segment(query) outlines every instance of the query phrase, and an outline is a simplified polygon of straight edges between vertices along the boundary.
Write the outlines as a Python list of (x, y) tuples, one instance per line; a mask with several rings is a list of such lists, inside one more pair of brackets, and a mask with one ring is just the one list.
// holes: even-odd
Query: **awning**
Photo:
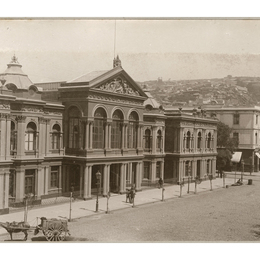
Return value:
[(260, 154), (256, 152), (257, 153), (255, 153), (258, 158), (260, 158)]
[(233, 162), (237, 163), (241, 160), (242, 152), (235, 152), (232, 156), (231, 162)]

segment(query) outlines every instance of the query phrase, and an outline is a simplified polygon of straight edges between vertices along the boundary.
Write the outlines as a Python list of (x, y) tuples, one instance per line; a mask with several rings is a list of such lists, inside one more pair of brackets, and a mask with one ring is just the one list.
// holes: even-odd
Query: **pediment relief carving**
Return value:
[(102, 91), (107, 91), (120, 94), (125, 94), (135, 96), (140, 96), (139, 92), (134, 89), (124, 78), (120, 77), (117, 77), (97, 87), (95, 87), (95, 89), (104, 90)]

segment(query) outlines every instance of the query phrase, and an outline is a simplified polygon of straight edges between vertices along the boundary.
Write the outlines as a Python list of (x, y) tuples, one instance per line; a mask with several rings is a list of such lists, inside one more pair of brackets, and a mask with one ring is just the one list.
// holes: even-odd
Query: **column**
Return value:
[(180, 130), (180, 139), (179, 137), (180, 143), (180, 153), (183, 153), (183, 150), (184, 146), (183, 148), (184, 138), (183, 131), (184, 131), (181, 127)]
[(141, 125), (140, 128), (140, 148), (143, 149), (143, 134), (144, 136), (143, 131), (143, 125)]
[(109, 141), (108, 125), (106, 122), (105, 124), (105, 149), (108, 149)]
[(50, 152), (50, 147), (51, 139), (50, 134), (51, 136), (50, 125), (50, 119), (46, 119), (46, 134), (45, 145), (46, 143), (45, 148), (45, 155), (48, 155)]
[(153, 139), (152, 144), (152, 152), (153, 154), (156, 153), (156, 140), (157, 136), (156, 132), (157, 128), (156, 126), (152, 126), (152, 141)]
[(161, 162), (160, 167), (161, 165), (160, 174), (161, 178), (164, 179), (164, 160), (162, 161)]
[(128, 124), (125, 124), (125, 149), (129, 148), (128, 147)]
[(92, 198), (91, 197), (91, 178), (92, 170), (92, 166), (86, 165), (84, 169), (84, 189), (83, 196), (84, 200)]
[(125, 192), (126, 174), (126, 169), (125, 165), (127, 164), (123, 163), (122, 163), (120, 167), (120, 186), (119, 190), (120, 194), (124, 193)]
[(136, 163), (136, 190), (140, 190), (141, 189), (140, 176), (140, 170), (139, 163)]
[(4, 173), (1, 172), (0, 175), (0, 210), (5, 208), (5, 184), (4, 177)]
[(49, 167), (44, 167), (44, 183), (45, 181), (44, 190), (44, 194), (46, 195), (48, 194), (49, 184)]
[(162, 153), (166, 152), (165, 151), (165, 127), (162, 127), (162, 138), (161, 143), (162, 141), (161, 145), (162, 149)]
[(111, 149), (111, 123), (108, 123), (108, 149)]
[(123, 123), (122, 125), (122, 129), (121, 127), (122, 131), (121, 136), (122, 134), (121, 138), (122, 142), (121, 145), (121, 149), (124, 149), (125, 145), (125, 128)]
[(132, 178), (132, 163), (129, 163), (129, 181), (130, 183), (128, 184), (132, 184), (133, 183)]
[(23, 169), (17, 169), (16, 172), (16, 202), (22, 202), (24, 197), (24, 188), (25, 174), (25, 170)]
[(150, 174), (151, 178), (151, 183), (154, 183), (156, 180), (156, 160), (152, 160), (151, 165), (151, 176)]
[(10, 159), (10, 140), (11, 128), (11, 124), (10, 115), (8, 114), (7, 113), (6, 130), (7, 128), (6, 135), (6, 158), (7, 160)]
[(83, 178), (84, 172), (83, 174), (84, 168), (81, 164), (79, 167), (80, 167), (80, 196), (82, 199), (83, 195), (83, 189), (84, 191), (83, 182)]
[(143, 162), (139, 162), (138, 165), (139, 163), (139, 177), (140, 189), (141, 191), (141, 186), (143, 178)]
[(4, 175), (5, 175), (5, 194), (4, 192), (5, 197), (4, 202), (5, 200), (5, 208), (9, 208), (9, 176), (10, 172), (11, 171), (7, 170)]
[(214, 177), (216, 174), (216, 160), (215, 157), (212, 161), (212, 173)]
[(38, 147), (36, 148), (38, 151), (38, 155), (44, 155), (45, 153), (45, 146), (47, 143), (46, 136), (45, 119), (41, 117), (39, 117), (38, 120), (39, 125), (38, 126), (38, 133), (39, 131), (37, 143)]
[(63, 134), (64, 133), (60, 132), (59, 139), (60, 143), (59, 150), (59, 154), (61, 154), (61, 149), (63, 152), (63, 156), (64, 154), (63, 140)]
[(196, 169), (197, 165), (197, 161), (195, 160), (193, 160), (192, 167), (192, 178), (194, 179), (196, 177), (197, 173), (197, 167)]
[(90, 125), (90, 130), (89, 145), (89, 149), (92, 149), (93, 143), (93, 122), (91, 122)]
[(66, 172), (66, 165), (62, 165), (62, 174), (61, 172), (62, 178), (62, 192), (68, 191), (66, 189), (66, 183), (67, 179)]
[(43, 168), (39, 168), (37, 169), (36, 170), (36, 177), (37, 183), (36, 181), (37, 187), (37, 197), (39, 200), (44, 193), (44, 175), (42, 169)]
[(179, 181), (182, 181), (183, 177), (183, 162), (181, 159), (179, 162), (179, 179), (178, 177)]
[(7, 135), (6, 130), (7, 132), (6, 125), (6, 114), (2, 114), (1, 112), (0, 117), (0, 124), (1, 134), (0, 138), (1, 136), (0, 144), (1, 142), (0, 150), (1, 148), (0, 153), (0, 159), (1, 161), (5, 160), (6, 156), (6, 133)]

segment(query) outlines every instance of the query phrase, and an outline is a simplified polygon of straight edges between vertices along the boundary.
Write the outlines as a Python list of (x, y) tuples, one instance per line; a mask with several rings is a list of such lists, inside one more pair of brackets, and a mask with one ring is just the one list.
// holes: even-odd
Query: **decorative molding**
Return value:
[(6, 113), (0, 113), (0, 119), (10, 119), (11, 117), (11, 115)]
[(135, 101), (131, 100), (117, 98), (113, 96), (114, 97), (110, 97), (99, 95), (89, 95), (88, 97), (89, 99), (102, 100), (113, 102), (120, 103), (129, 104), (142, 105), (143, 103), (142, 101), (140, 102)]
[(43, 110), (44, 114), (49, 115), (55, 115), (62, 116), (62, 112), (58, 111), (50, 110), (44, 110), (44, 112)]
[(94, 88), (97, 89), (102, 90), (115, 93), (124, 94), (135, 96), (140, 96), (139, 92), (135, 90), (132, 86), (130, 86), (128, 82), (120, 77), (118, 77), (106, 83)]
[(8, 102), (2, 101), (0, 104), (0, 109), (6, 110), (10, 110), (10, 103)]
[(21, 115), (17, 115), (16, 118), (15, 118), (17, 122), (25, 122), (26, 118), (26, 116)]

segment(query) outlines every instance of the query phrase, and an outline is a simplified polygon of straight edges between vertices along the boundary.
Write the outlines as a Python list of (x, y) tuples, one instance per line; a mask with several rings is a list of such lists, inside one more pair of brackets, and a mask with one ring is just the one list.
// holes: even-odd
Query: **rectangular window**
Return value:
[(96, 149), (103, 149), (104, 147), (104, 121), (102, 120), (96, 119), (94, 120), (93, 129), (93, 148)]
[(144, 167), (143, 178), (145, 179), (149, 179), (150, 166), (150, 162), (144, 162)]
[(121, 147), (121, 123), (118, 121), (114, 121), (112, 122), (111, 133), (111, 148), (116, 148), (120, 149)]
[(237, 143), (238, 145), (239, 143), (239, 133), (233, 133), (233, 138)]
[(258, 124), (258, 115), (256, 115), (256, 124)]
[(52, 149), (56, 150), (60, 148), (60, 138), (59, 133), (53, 133), (52, 136)]
[(156, 165), (156, 178), (160, 178), (161, 176), (161, 162), (157, 162)]
[(59, 166), (52, 166), (51, 169), (50, 188), (58, 188), (59, 186)]
[(30, 193), (35, 195), (35, 171), (34, 169), (32, 170), (26, 170), (25, 173), (25, 195), (30, 194)]
[(35, 150), (35, 133), (31, 132), (27, 132), (25, 136), (25, 150), (26, 150), (30, 151)]
[(239, 114), (237, 113), (233, 115), (233, 124), (239, 124)]

